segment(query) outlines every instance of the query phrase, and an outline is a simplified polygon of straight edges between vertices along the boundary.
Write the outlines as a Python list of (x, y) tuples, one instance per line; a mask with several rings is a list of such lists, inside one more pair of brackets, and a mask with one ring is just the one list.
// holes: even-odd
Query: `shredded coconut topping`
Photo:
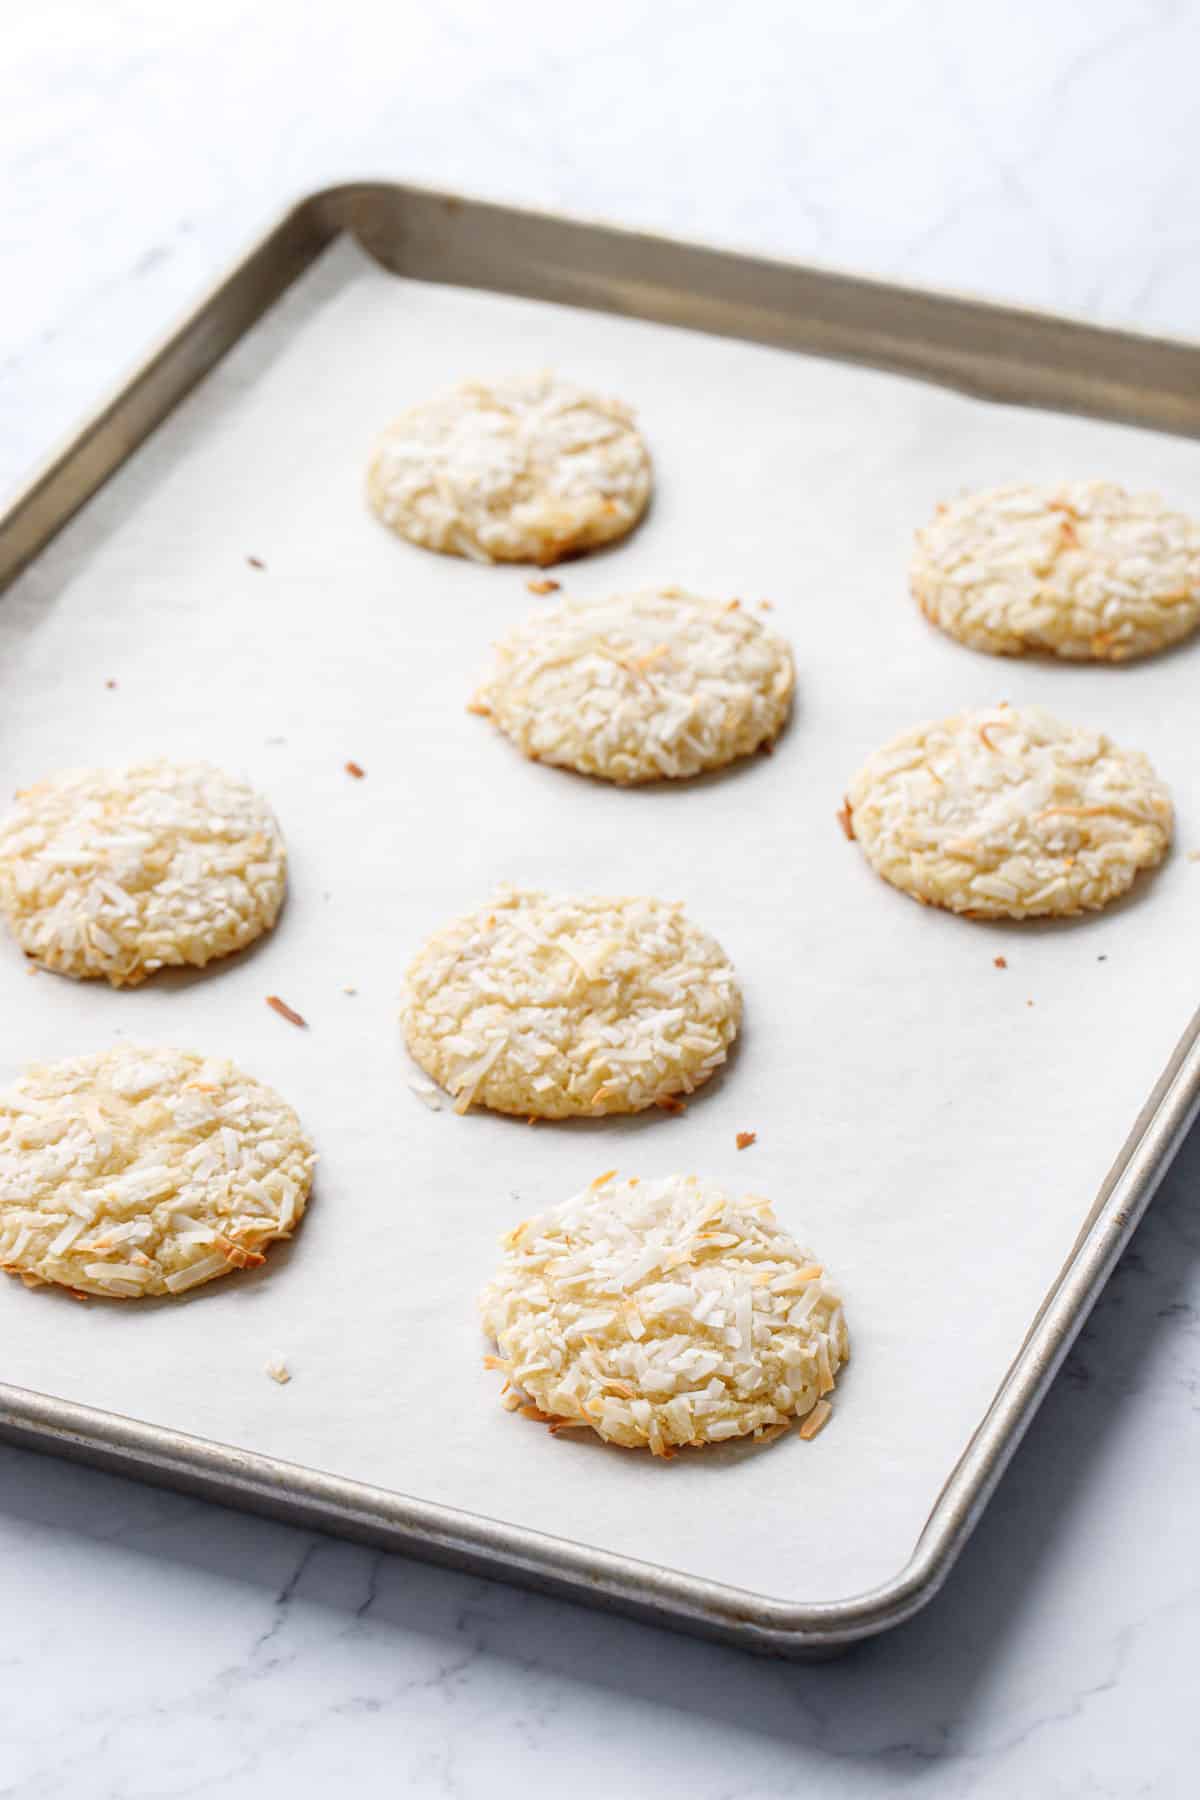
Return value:
[(199, 966), (247, 945), (275, 923), (286, 884), (286, 850), (270, 807), (248, 786), (207, 764), (176, 764), (154, 759), (117, 769), (64, 771), (19, 793), (15, 812), (0, 826), (0, 907), (24, 952), (49, 969), (79, 978), (106, 977), (114, 986), (135, 985), (160, 967), (184, 964)]
[(506, 887), (487, 906), (455, 921), (426, 942), (408, 972), (403, 1017), (407, 1045), (420, 1066), (455, 1097), (458, 1112), (476, 1103), (501, 1112), (552, 1118), (634, 1112), (698, 1088), (724, 1060), (741, 1021), (741, 999), (733, 969), (719, 946), (686, 919), (683, 906), (648, 898), (560, 898)]
[(499, 645), (494, 671), (472, 706), (487, 713), (527, 756), (625, 784), (687, 776), (719, 767), (774, 740), (786, 720), (795, 681), (790, 648), (742, 609), (666, 587), (589, 603), (569, 601), (534, 613)]
[(649, 499), (652, 478), (649, 455), (628, 407), (615, 400), (597, 397), (545, 372), (487, 383), (470, 381), (404, 413), (386, 432), (374, 452), (368, 475), (369, 499), (376, 514), (397, 533), (427, 548), (486, 562), (532, 562), (542, 564), (625, 535), (639, 519)]
[(611, 1172), (557, 1208), (521, 1224), (505, 1238), (505, 1261), (480, 1298), (485, 1328), (495, 1340), (509, 1388), (554, 1424), (586, 1425), (609, 1441), (666, 1455), (673, 1446), (707, 1444), (746, 1434), (769, 1435), (818, 1407), (850, 1353), (841, 1301), (813, 1256), (782, 1231), (767, 1200), (751, 1195), (736, 1199), (694, 1176), (617, 1182)]
[(180, 1293), (233, 1269), (262, 1264), (267, 1243), (290, 1236), (306, 1205), (315, 1157), (295, 1114), (274, 1091), (237, 1070), (229, 1061), (171, 1049), (126, 1047), (32, 1068), (0, 1097), (0, 1266), (31, 1284), (57, 1283), (81, 1292), (119, 1298)]
[(1113, 483), (1094, 481), (1042, 486), (1018, 485), (967, 496), (940, 508), (934, 520), (917, 534), (911, 577), (914, 596), (931, 621), (970, 647), (1000, 655), (1036, 651), (1071, 659), (1123, 660), (1155, 652), (1191, 633), (1200, 621), (1200, 523), (1167, 508), (1157, 495), (1130, 495)]
[(1058, 916), (1099, 909), (1130, 887), (1138, 871), (1161, 862), (1173, 833), (1170, 796), (1143, 754), (1120, 749), (1102, 734), (1062, 724), (1039, 707), (1000, 707), (962, 714), (908, 731), (871, 757), (851, 785), (848, 798), (855, 834), (873, 868), (889, 882), (922, 901), (981, 917)]

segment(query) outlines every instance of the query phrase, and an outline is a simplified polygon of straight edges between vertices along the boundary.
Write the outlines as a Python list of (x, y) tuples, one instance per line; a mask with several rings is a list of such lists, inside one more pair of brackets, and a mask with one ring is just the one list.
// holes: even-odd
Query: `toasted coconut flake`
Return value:
[(810, 1440), (818, 1434), (832, 1415), (832, 1407), (826, 1399), (819, 1399), (799, 1426), (799, 1434), (803, 1439)]
[(353, 777), (357, 779), (361, 779), (365, 777), (366, 772), (356, 761), (350, 760), (345, 763), (345, 771)]
[(268, 995), (266, 1001), (267, 1005), (284, 1019), (298, 1027), (307, 1028), (307, 1021), (277, 995)]
[(850, 841), (854, 841), (855, 833), (849, 799), (844, 799), (842, 807), (838, 810), (836, 817), (845, 837)]
[(265, 1366), (265, 1371), (271, 1380), (281, 1386), (290, 1383), (292, 1375), (288, 1365), (284, 1358), (277, 1356), (269, 1361)]
[(757, 1133), (753, 1131), (739, 1131), (736, 1135), (736, 1148), (740, 1151), (752, 1146), (757, 1140)]

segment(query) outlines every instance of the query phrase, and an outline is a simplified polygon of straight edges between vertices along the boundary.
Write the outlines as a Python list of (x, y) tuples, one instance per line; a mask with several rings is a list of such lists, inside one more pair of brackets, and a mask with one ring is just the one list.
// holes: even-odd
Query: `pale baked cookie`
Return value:
[(699, 599), (673, 586), (587, 603), (568, 602), (533, 614), (499, 644), (493, 674), (473, 701), (527, 756), (623, 784), (686, 776), (717, 768), (772, 742), (782, 729), (791, 701), (795, 677), (790, 650), (784, 641), (766, 630), (738, 604)]
[(269, 1242), (288, 1237), (305, 1209), (315, 1157), (294, 1112), (277, 1094), (222, 1059), (170, 1049), (124, 1047), (30, 1069), (0, 1097), (0, 1266), (31, 1284), (56, 1283), (80, 1292), (118, 1298), (175, 1295), (239, 1268), (260, 1265)]
[(202, 965), (245, 946), (273, 926), (283, 899), (287, 856), (273, 812), (253, 789), (210, 765), (149, 760), (114, 769), (63, 771), (20, 792), (15, 812), (0, 826), (0, 910), (25, 953), (44, 967), (78, 978), (105, 977), (115, 986), (134, 985), (165, 965)]
[(1167, 508), (1156, 495), (1131, 495), (1113, 483), (1094, 481), (1042, 486), (1016, 485), (966, 496), (939, 508), (934, 520), (917, 534), (911, 573), (912, 591), (927, 618), (970, 648), (998, 654), (1047, 653), (1070, 659), (1120, 661), (1156, 652), (1190, 634), (1200, 622), (1200, 523)]
[(454, 1097), (460, 1114), (475, 1103), (503, 1113), (549, 1118), (636, 1112), (699, 1088), (724, 1060), (741, 1021), (741, 997), (733, 970), (719, 945), (689, 922), (681, 905), (645, 898), (564, 898), (507, 888), (476, 912), (460, 918), (427, 940), (408, 971), (402, 1019), (409, 1050), (425, 1071)]
[(876, 871), (893, 885), (924, 902), (983, 918), (1063, 916), (1101, 908), (1129, 888), (1138, 872), (1161, 862), (1173, 834), (1170, 794), (1142, 753), (1122, 750), (1103, 734), (1061, 723), (1041, 708), (1004, 706), (962, 713), (906, 732), (870, 758), (849, 787), (843, 820)]
[(368, 495), (375, 514), (398, 534), (429, 549), (485, 562), (529, 562), (542, 565), (626, 535), (641, 517), (651, 493), (651, 461), (630, 409), (619, 401), (595, 396), (546, 372), (487, 382), (470, 381), (400, 415), (378, 443), (368, 470)]
[(835, 1376), (850, 1352), (841, 1301), (816, 1260), (781, 1229), (766, 1198), (734, 1197), (695, 1177), (616, 1181), (614, 1171), (560, 1206), (521, 1224), (506, 1237), (504, 1263), (481, 1297), (482, 1320), (501, 1353), (488, 1361), (507, 1375), (505, 1402), (511, 1409), (532, 1401), (530, 1411), (554, 1425), (587, 1425), (606, 1440), (666, 1455), (674, 1446), (707, 1444), (745, 1435), (775, 1435), (795, 1419), (807, 1417), (806, 1436), (824, 1423)]

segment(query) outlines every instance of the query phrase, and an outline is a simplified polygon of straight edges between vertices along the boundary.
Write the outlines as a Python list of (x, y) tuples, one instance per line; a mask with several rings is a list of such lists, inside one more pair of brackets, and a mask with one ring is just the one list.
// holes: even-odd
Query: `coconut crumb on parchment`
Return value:
[(289, 1022), (298, 1027), (307, 1029), (307, 1020), (277, 995), (268, 995), (265, 1003), (280, 1016)]

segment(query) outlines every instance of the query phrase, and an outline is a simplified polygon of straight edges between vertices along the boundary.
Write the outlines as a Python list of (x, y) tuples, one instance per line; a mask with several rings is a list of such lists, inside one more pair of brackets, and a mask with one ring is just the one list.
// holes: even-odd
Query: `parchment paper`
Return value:
[[(401, 281), (336, 245), (91, 505), (0, 605), (0, 733), (8, 789), (62, 766), (160, 753), (211, 758), (252, 778), (275, 804), (291, 849), (291, 898), (272, 937), (227, 965), (124, 992), (28, 972), (14, 945), (0, 945), (0, 1073), (126, 1038), (228, 1053), (295, 1103), (321, 1151), (314, 1205), (297, 1239), (259, 1271), (168, 1304), (88, 1304), (0, 1283), (0, 1364), (5, 1380), (796, 1601), (844, 1598), (897, 1573), (1019, 1344), (1196, 1000), (1195, 732), (1200, 646), (1117, 671), (1005, 662), (962, 650), (925, 626), (905, 590), (910, 535), (940, 497), (1008, 479), (1104, 474), (1197, 506), (1200, 445), (1150, 433), (983, 404), (907, 380), (637, 322)], [(797, 716), (774, 756), (678, 789), (623, 792), (528, 763), (465, 705), (495, 635), (534, 604), (524, 570), (477, 567), (405, 546), (375, 523), (363, 504), (364, 461), (377, 430), (402, 406), (464, 376), (550, 365), (634, 402), (657, 459), (653, 515), (626, 544), (556, 572), (583, 596), (665, 580), (754, 605), (795, 645)], [(507, 1416), (482, 1358), (474, 1299), (505, 1228), (613, 1166), (643, 1176), (685, 1169), (773, 1197), (780, 1215), (827, 1263), (843, 1286), (854, 1354), (821, 1437), (656, 1461)], [(745, 986), (746, 1031), (727, 1072), (681, 1116), (553, 1126), (427, 1110), (412, 1094), (396, 1014), (401, 972), (422, 936), (506, 879), (553, 888), (678, 896), (729, 951)], [(1128, 903), (1075, 925), (991, 927), (921, 909), (877, 880), (833, 818), (849, 776), (869, 750), (913, 721), (1001, 698), (1040, 701), (1150, 753), (1178, 800), (1178, 849)], [(311, 1022), (302, 1033), (267, 1009), (277, 992)], [(263, 1371), (279, 1353), (295, 1377), (281, 1389)]]

